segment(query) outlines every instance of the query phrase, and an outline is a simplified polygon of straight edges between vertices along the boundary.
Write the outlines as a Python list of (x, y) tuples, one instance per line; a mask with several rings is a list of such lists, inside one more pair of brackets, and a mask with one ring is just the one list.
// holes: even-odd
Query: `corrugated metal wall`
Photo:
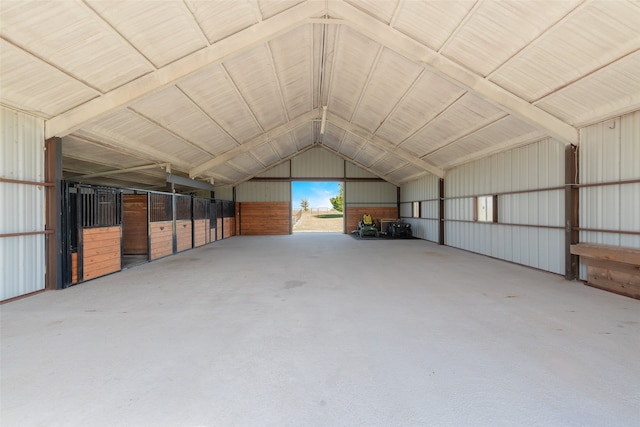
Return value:
[(288, 182), (254, 182), (250, 181), (241, 184), (236, 187), (236, 202), (291, 202), (291, 184)]
[[(0, 235), (31, 233), (39, 234), (0, 237), (0, 301), (39, 290), (44, 289), (46, 268), (45, 259), (45, 187), (23, 183), (0, 182)], [(44, 124), (42, 120), (4, 108), (0, 108), (1, 119), (0, 124), (1, 137), (0, 150), (0, 177), (6, 180), (28, 181), (44, 184)]]
[(257, 178), (282, 178), (303, 179), (308, 178), (334, 180), (332, 179), (340, 180), (344, 178), (379, 178), (379, 177), (321, 147), (317, 147), (304, 152), (297, 156), (258, 175)]
[[(459, 167), (447, 172), (445, 179), (445, 244), (564, 275), (564, 144), (551, 138), (531, 145), (497, 154)], [(474, 222), (474, 196), (498, 194), (498, 224)]]
[[(427, 175), (417, 180), (401, 185), (401, 194), (400, 215), (404, 221), (411, 224), (412, 230), (414, 236), (422, 239), (438, 242), (439, 234), (439, 203), (438, 196), (439, 178), (432, 175)], [(412, 218), (412, 202), (420, 202), (421, 206), (421, 219)]]
[(371, 173), (352, 163), (347, 161), (345, 162), (346, 166), (346, 178), (379, 178), (375, 174)]
[(370, 206), (397, 206), (397, 187), (392, 184), (385, 182), (347, 182), (345, 188), (345, 198), (347, 206), (355, 206), (359, 205)]
[[(581, 141), (579, 151), (580, 184), (607, 184), (640, 179), (640, 110), (627, 115), (581, 129)], [(634, 234), (616, 233), (615, 231), (640, 233), (640, 183), (580, 187), (580, 228), (605, 231), (580, 231), (580, 242), (640, 248), (640, 235)], [(586, 280), (586, 268), (581, 265), (580, 277)]]
[(223, 200), (232, 201), (233, 199), (233, 187), (229, 185), (224, 185), (226, 186), (218, 186), (214, 187), (215, 189), (215, 198), (218, 200)]
[(281, 164), (274, 167), (256, 176), (259, 177), (280, 177), (285, 178), (290, 176), (290, 161), (286, 161)]
[(291, 175), (295, 178), (314, 178), (318, 177), (327, 178), (340, 178), (344, 177), (344, 160), (323, 148), (318, 147), (309, 150), (291, 159)]

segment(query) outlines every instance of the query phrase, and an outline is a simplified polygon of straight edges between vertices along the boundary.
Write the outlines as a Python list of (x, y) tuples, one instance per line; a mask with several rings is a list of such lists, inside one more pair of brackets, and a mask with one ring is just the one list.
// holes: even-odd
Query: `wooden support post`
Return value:
[(62, 164), (61, 139), (56, 137), (45, 140), (45, 182), (54, 184), (46, 187), (46, 221), (45, 230), (50, 233), (46, 235), (46, 268), (45, 289), (62, 289), (63, 285), (62, 238)]
[(578, 276), (579, 260), (578, 256), (571, 252), (571, 245), (577, 244), (579, 240), (579, 234), (576, 229), (579, 225), (579, 188), (574, 184), (578, 184), (578, 147), (571, 145), (567, 145), (565, 151), (565, 280), (573, 280)]

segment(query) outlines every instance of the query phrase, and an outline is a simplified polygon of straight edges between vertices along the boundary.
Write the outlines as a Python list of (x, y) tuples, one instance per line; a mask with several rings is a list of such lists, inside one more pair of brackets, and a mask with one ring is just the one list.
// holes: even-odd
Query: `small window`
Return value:
[(474, 220), (480, 222), (487, 222), (498, 223), (498, 214), (497, 195), (493, 195), (491, 196), (479, 196), (475, 198), (475, 205)]
[(420, 218), (421, 216), (421, 204), (419, 201), (416, 201), (412, 202), (412, 217), (415, 218)]

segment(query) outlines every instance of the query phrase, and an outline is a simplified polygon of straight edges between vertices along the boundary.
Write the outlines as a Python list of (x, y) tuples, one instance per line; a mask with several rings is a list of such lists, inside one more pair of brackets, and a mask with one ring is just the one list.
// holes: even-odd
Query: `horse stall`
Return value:
[(216, 201), (212, 199), (209, 204), (209, 222), (210, 226), (209, 235), (209, 242), (213, 242), (218, 240), (217, 231), (218, 233), (218, 210)]
[[(212, 237), (212, 241), (216, 240), (220, 240), (236, 235), (236, 221), (235, 214), (236, 216), (235, 204), (233, 201), (219, 200), (213, 200), (211, 203), (211, 208), (212, 212), (215, 212), (215, 220), (216, 226), (215, 234), (212, 225), (212, 235), (215, 235), (215, 239)], [(214, 220), (213, 215), (211, 218), (212, 224)]]
[(150, 245), (149, 258), (152, 260), (173, 254), (174, 253), (173, 246), (173, 195), (165, 193), (151, 192), (148, 194), (149, 218), (149, 247)]
[(175, 224), (176, 246), (176, 252), (180, 252), (189, 249), (193, 247), (192, 211), (192, 200), (191, 196), (185, 195), (176, 195), (175, 196), (176, 215)]
[(210, 200), (202, 198), (194, 197), (192, 200), (193, 228), (193, 247), (196, 247), (204, 245), (210, 242), (210, 216), (209, 212), (210, 208)]
[(124, 193), (122, 196), (123, 210), (123, 217), (122, 222), (123, 232), (122, 255), (122, 267), (124, 268), (149, 261), (148, 216), (148, 197), (147, 192), (140, 192), (133, 190), (133, 194)]
[(64, 287), (122, 270), (122, 193), (118, 189), (67, 182), (65, 184), (63, 224), (65, 228), (63, 243), (65, 261), (64, 278)]

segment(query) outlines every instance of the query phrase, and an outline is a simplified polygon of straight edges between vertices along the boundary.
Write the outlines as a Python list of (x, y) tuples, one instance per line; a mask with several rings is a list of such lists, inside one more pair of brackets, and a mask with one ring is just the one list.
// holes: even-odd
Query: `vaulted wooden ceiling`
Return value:
[(577, 145), (580, 126), (640, 108), (640, 2), (624, 0), (461, 0), (439, 1), (393, 0), (327, 0), (23, 1), (0, 1), (0, 103), (45, 119), (46, 137), (62, 137), (65, 176), (95, 175), (87, 181), (151, 188), (164, 188), (165, 165), (175, 174), (232, 185), (245, 181), (317, 144), (397, 185), (428, 173), (440, 176), (450, 167), (499, 151), (549, 137)]

